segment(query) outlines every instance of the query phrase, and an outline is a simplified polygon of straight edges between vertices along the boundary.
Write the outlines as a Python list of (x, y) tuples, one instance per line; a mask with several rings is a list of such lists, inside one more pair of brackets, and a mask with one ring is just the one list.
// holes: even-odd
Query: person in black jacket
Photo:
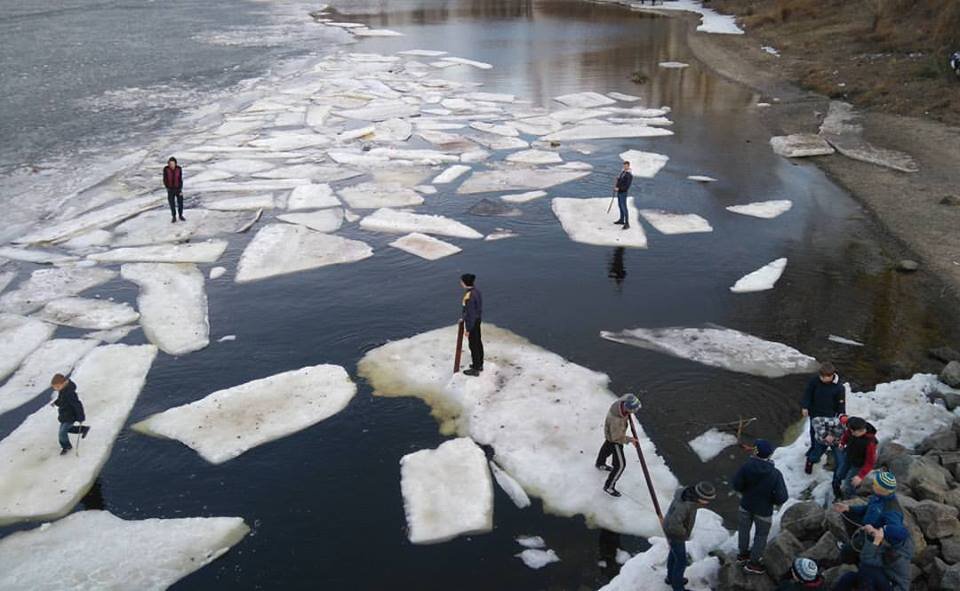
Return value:
[(468, 337), (468, 341), (471, 354), (471, 367), (463, 372), (465, 375), (476, 376), (483, 370), (484, 354), (481, 332), (482, 310), (482, 295), (475, 285), (475, 275), (468, 273), (461, 276), (461, 285), (465, 290), (462, 302), (462, 316), (460, 321), (463, 325)]
[(819, 456), (815, 453), (819, 448), (814, 429), (812, 419), (818, 417), (837, 417), (846, 413), (845, 402), (845, 388), (841, 382), (833, 364), (825, 361), (820, 367), (818, 375), (811, 378), (806, 387), (802, 401), (802, 416), (810, 418), (810, 448), (805, 465), (805, 473), (810, 474), (814, 464), (813, 457), (819, 461)]
[(176, 158), (172, 157), (168, 161), (167, 165), (163, 170), (163, 179), (164, 185), (167, 190), (168, 203), (171, 210), (172, 218), (171, 222), (176, 223), (179, 216), (179, 221), (185, 221), (183, 214), (183, 199), (182, 190), (183, 186), (182, 169), (178, 164)]
[(620, 218), (613, 224), (622, 225), (624, 230), (629, 229), (630, 226), (627, 205), (627, 193), (631, 185), (633, 176), (630, 170), (630, 163), (624, 160), (622, 171), (618, 176), (614, 186), (617, 196)]
[(50, 405), (58, 407), (59, 433), (59, 441), (61, 449), (60, 455), (65, 455), (72, 447), (67, 433), (79, 433), (84, 439), (90, 431), (90, 426), (74, 426), (75, 422), (83, 423), (85, 419), (84, 408), (77, 394), (76, 385), (60, 373), (53, 375), (51, 386), (57, 393), (57, 397)]
[[(739, 552), (737, 559), (738, 563), (743, 564), (746, 572), (752, 574), (765, 574), (766, 570), (762, 563), (762, 559), (770, 529), (774, 505), (781, 505), (789, 498), (783, 477), (770, 458), (775, 448), (767, 441), (759, 438), (755, 443), (755, 452), (737, 472), (732, 481), (732, 487), (742, 495), (738, 513)], [(750, 530), (755, 525), (755, 530), (752, 548), (750, 544)]]

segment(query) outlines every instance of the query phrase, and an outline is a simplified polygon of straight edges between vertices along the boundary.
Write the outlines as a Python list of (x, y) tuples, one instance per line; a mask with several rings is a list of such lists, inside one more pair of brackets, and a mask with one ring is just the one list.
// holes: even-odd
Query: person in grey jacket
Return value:
[(857, 572), (844, 574), (836, 583), (834, 590), (845, 591), (864, 588), (877, 589), (888, 589), (892, 591), (909, 591), (911, 579), (911, 562), (914, 552), (914, 545), (909, 532), (903, 525), (889, 524), (879, 528), (867, 526), (862, 529), (867, 539), (860, 554), (859, 568)]
[(465, 290), (462, 300), (461, 322), (467, 335), (471, 358), (471, 367), (463, 372), (466, 375), (477, 377), (483, 370), (484, 352), (481, 333), (482, 311), (482, 295), (475, 285), (476, 276), (468, 273), (462, 275), (460, 279), (461, 285)]
[[(637, 442), (634, 438), (626, 435), (630, 415), (636, 413), (641, 407), (639, 400), (632, 394), (625, 394), (611, 405), (605, 418), (604, 425), (604, 442), (601, 447), (595, 464), (597, 469), (610, 472), (604, 486), (604, 491), (614, 497), (620, 497), (621, 493), (614, 488), (625, 468), (625, 459), (622, 445)], [(612, 456), (613, 468), (606, 464), (606, 460)]]
[(716, 498), (716, 491), (714, 486), (708, 482), (702, 481), (694, 486), (690, 486), (677, 491), (663, 521), (663, 530), (669, 545), (669, 552), (667, 562), (667, 576), (665, 583), (675, 591), (684, 591), (687, 580), (683, 576), (687, 564), (686, 543), (691, 535), (695, 525), (697, 511), (707, 505)]

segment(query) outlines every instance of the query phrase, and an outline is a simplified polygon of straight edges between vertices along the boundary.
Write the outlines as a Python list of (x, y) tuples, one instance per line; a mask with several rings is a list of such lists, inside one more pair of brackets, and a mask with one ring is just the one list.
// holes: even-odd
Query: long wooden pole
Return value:
[(627, 417), (634, 440), (634, 445), (638, 454), (650, 496), (654, 506), (658, 518), (662, 524), (664, 519), (648, 469), (640, 446), (636, 428), (634, 424), (632, 414)]
[(453, 374), (457, 374), (460, 370), (464, 331), (464, 326), (461, 321), (458, 325), (458, 332), (456, 344), (456, 348)]

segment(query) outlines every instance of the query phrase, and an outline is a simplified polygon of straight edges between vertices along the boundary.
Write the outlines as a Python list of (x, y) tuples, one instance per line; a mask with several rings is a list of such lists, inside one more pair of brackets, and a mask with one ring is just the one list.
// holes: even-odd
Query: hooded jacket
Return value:
[(733, 488), (741, 494), (740, 507), (752, 514), (767, 517), (772, 515), (774, 505), (782, 505), (789, 498), (782, 475), (771, 460), (761, 458), (755, 455), (747, 460), (735, 474), (731, 483)]
[(83, 406), (77, 395), (76, 386), (73, 382), (68, 380), (67, 384), (59, 391), (54, 403), (58, 408), (58, 419), (60, 423), (67, 423), (82, 422), (86, 419)]
[(688, 541), (695, 525), (697, 510), (702, 506), (698, 503), (694, 485), (677, 491), (664, 519), (663, 524), (663, 531), (669, 540)]
[(819, 375), (812, 377), (806, 387), (802, 401), (801, 407), (807, 410), (811, 418), (823, 416), (832, 417), (845, 413), (845, 388), (840, 382), (839, 375), (835, 374), (832, 382), (825, 384), (821, 381)]
[(625, 396), (620, 398), (611, 405), (606, 416), (604, 423), (604, 434), (606, 441), (621, 444), (627, 444), (627, 439), (626, 432), (628, 427), (629, 413), (625, 413), (621, 411), (621, 406)]
[(841, 437), (840, 446), (844, 451), (848, 465), (859, 468), (857, 475), (863, 480), (874, 468), (876, 461), (877, 449), (876, 428), (867, 421), (865, 435), (858, 437), (853, 435), (851, 430), (847, 429)]
[(850, 507), (847, 512), (861, 524), (879, 528), (889, 524), (903, 525), (903, 511), (895, 494), (884, 496), (873, 494), (868, 499), (868, 503)]
[(861, 552), (860, 561), (861, 570), (865, 568), (872, 568), (882, 570), (884, 576), (889, 582), (893, 591), (909, 591), (911, 579), (911, 562), (914, 552), (914, 546), (912, 537), (908, 536), (905, 540), (895, 545), (888, 543), (885, 539), (880, 546), (875, 545), (872, 541), (866, 544)]

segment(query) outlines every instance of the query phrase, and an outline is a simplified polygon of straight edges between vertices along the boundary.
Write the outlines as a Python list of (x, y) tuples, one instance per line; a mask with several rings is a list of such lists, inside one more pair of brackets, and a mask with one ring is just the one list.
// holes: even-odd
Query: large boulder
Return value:
[(910, 533), (914, 546), (914, 557), (922, 556), (927, 547), (927, 542), (919, 525), (912, 512), (912, 508), (920, 502), (906, 495), (897, 494), (898, 500), (903, 511), (904, 525)]
[(824, 523), (826, 530), (832, 534), (837, 540), (843, 540), (847, 539), (847, 534), (844, 517), (839, 513), (831, 509), (824, 512)]
[(929, 356), (944, 363), (948, 363), (952, 361), (960, 361), (960, 352), (948, 346), (943, 346), (939, 347), (928, 349)]
[(953, 360), (949, 362), (940, 373), (939, 377), (940, 381), (952, 388), (960, 388), (960, 361)]
[(857, 572), (857, 567), (847, 564), (842, 564), (828, 569), (822, 572), (825, 582), (825, 588), (832, 589), (839, 578), (843, 575), (849, 572)]
[(828, 529), (815, 544), (804, 551), (802, 555), (815, 561), (819, 564), (826, 562), (831, 563), (836, 562), (839, 558), (840, 554), (838, 544), (838, 538)]
[(933, 562), (925, 567), (924, 571), (928, 585), (932, 589), (939, 589), (945, 573), (949, 566), (937, 557)]
[(944, 561), (948, 564), (955, 564), (960, 563), (960, 537), (953, 536), (946, 538), (940, 540), (941, 555)]
[(824, 520), (825, 511), (820, 505), (812, 501), (804, 501), (791, 505), (784, 513), (781, 520), (781, 527), (792, 534), (796, 539), (814, 542), (818, 540), (822, 534), (825, 527)]
[(795, 557), (801, 554), (805, 547), (804, 543), (789, 531), (783, 529), (780, 534), (769, 542), (764, 555), (764, 563), (769, 574), (778, 580), (789, 571)]
[(719, 579), (719, 588), (731, 591), (773, 591), (777, 586), (769, 576), (747, 574), (743, 570), (742, 566), (737, 565), (735, 561), (728, 561), (720, 568)]
[(920, 443), (916, 449), (917, 453), (924, 454), (932, 450), (947, 451), (954, 451), (958, 449), (958, 435), (952, 428), (948, 427), (931, 434)]
[(926, 486), (946, 490), (952, 477), (949, 471), (943, 468), (936, 459), (929, 457), (914, 456), (905, 454), (893, 458), (887, 465), (888, 469), (893, 472), (897, 479), (898, 483), (902, 483), (912, 489), (916, 489), (918, 483), (922, 480), (926, 481)]
[(938, 589), (945, 591), (960, 591), (960, 564), (955, 564), (945, 568), (941, 577)]
[(914, 486), (912, 493), (918, 500), (930, 500), (939, 503), (945, 503), (948, 495), (948, 491), (927, 479), (920, 479)]
[(902, 445), (892, 441), (883, 441), (878, 446), (876, 466), (888, 466), (893, 459), (902, 455), (908, 454), (909, 450)]
[(928, 500), (924, 500), (917, 503), (909, 509), (926, 538), (933, 540), (945, 538), (960, 534), (960, 521), (958, 521), (958, 508)]

